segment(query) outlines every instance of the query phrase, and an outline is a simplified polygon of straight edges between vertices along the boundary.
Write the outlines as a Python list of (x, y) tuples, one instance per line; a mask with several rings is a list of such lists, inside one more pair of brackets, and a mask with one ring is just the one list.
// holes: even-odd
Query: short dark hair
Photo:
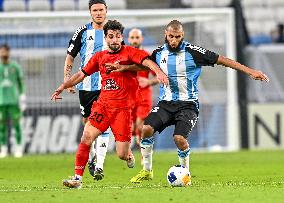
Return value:
[(115, 20), (108, 20), (106, 24), (105, 24), (103, 28), (105, 37), (107, 34), (108, 30), (118, 30), (122, 33), (120, 34), (123, 34), (124, 29), (123, 25), (119, 22)]
[(89, 10), (90, 10), (93, 4), (103, 4), (107, 7), (105, 0), (89, 0)]
[(1, 44), (0, 47), (0, 49), (4, 48), (5, 49), (8, 51), (10, 51), (10, 46), (9, 45), (5, 43), (6, 44)]
[(170, 26), (173, 30), (178, 30), (183, 29), (183, 26), (181, 22), (177, 20), (172, 20), (166, 27), (167, 30)]

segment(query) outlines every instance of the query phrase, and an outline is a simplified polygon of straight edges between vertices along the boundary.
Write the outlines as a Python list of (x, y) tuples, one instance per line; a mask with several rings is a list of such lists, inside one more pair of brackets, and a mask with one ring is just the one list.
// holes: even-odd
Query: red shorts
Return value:
[(108, 128), (110, 126), (114, 135), (115, 141), (124, 142), (130, 142), (131, 140), (132, 130), (131, 109), (129, 108), (110, 108), (103, 104), (98, 102), (93, 102), (91, 113), (88, 119), (92, 125), (101, 131), (101, 132), (105, 132)]
[(141, 102), (135, 105), (135, 106), (132, 110), (132, 118), (133, 122), (135, 122), (137, 118), (141, 118), (142, 120), (146, 120), (145, 119), (149, 114), (152, 108), (152, 101), (150, 100), (145, 100)]

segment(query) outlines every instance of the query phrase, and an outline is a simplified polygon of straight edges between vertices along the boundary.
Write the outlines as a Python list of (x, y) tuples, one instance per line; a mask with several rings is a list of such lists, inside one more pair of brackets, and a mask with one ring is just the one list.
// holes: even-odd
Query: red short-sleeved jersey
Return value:
[(112, 53), (106, 50), (104, 51), (98, 52), (94, 55), (91, 58), (84, 68), (82, 70), (86, 75), (90, 75), (95, 72), (100, 71), (102, 79), (101, 83), (102, 83), (101, 93), (98, 101), (106, 104), (112, 107), (131, 107), (133, 100), (133, 90), (138, 88), (136, 74), (130, 71), (120, 72), (112, 72), (109, 74), (106, 73), (105, 63), (115, 63), (123, 65), (141, 64), (149, 55), (147, 52), (125, 45), (124, 44), (118, 52)]

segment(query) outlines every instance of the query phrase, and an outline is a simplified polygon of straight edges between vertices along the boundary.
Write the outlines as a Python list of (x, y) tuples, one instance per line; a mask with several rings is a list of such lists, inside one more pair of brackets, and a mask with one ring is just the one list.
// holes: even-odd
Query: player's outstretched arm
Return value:
[[(72, 68), (73, 68), (74, 60), (73, 56), (72, 56), (69, 54), (68, 53), (65, 60), (64, 69), (64, 82), (69, 80), (71, 76)], [(67, 88), (67, 90), (68, 92), (73, 94), (76, 93), (74, 85), (73, 87)]]
[(269, 82), (269, 80), (268, 76), (261, 71), (257, 70), (255, 70), (239, 63), (239, 62), (233, 60), (226, 57), (220, 55), (218, 58), (217, 63), (217, 64), (232, 68), (233, 69), (240, 71), (241, 71), (247, 74), (252, 78), (255, 80), (259, 80)]
[(156, 63), (149, 59), (145, 59), (142, 63), (142, 65), (147, 67), (151, 69), (151, 70), (155, 72), (157, 80), (162, 83), (166, 85), (169, 85), (169, 80), (167, 76), (160, 68)]
[(54, 92), (51, 97), (52, 98), (50, 99), (55, 101), (59, 99), (63, 99), (62, 98), (60, 95), (64, 90), (65, 89), (72, 87), (82, 81), (83, 81), (83, 80), (86, 76), (82, 71), (78, 71), (77, 73), (73, 75), (70, 79), (60, 85)]

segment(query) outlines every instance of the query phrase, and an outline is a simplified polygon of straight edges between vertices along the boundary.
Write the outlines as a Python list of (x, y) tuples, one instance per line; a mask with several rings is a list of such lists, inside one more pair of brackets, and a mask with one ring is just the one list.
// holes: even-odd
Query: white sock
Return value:
[(96, 168), (100, 168), (103, 169), (104, 162), (106, 155), (108, 147), (109, 139), (109, 134), (106, 130), (106, 132), (99, 136), (96, 141), (96, 154), (97, 158), (96, 163)]
[(143, 139), (141, 141), (141, 152), (143, 159), (143, 169), (149, 171), (153, 170), (152, 169), (152, 159), (153, 151), (153, 147), (154, 141), (152, 136), (151, 138)]
[(187, 148), (187, 149), (183, 151), (178, 149), (177, 148), (178, 156), (180, 164), (181, 165), (189, 169), (189, 162), (190, 148)]
[(90, 148), (89, 157), (89, 161), (90, 163), (92, 159), (96, 154), (96, 141), (93, 141), (91, 147)]

